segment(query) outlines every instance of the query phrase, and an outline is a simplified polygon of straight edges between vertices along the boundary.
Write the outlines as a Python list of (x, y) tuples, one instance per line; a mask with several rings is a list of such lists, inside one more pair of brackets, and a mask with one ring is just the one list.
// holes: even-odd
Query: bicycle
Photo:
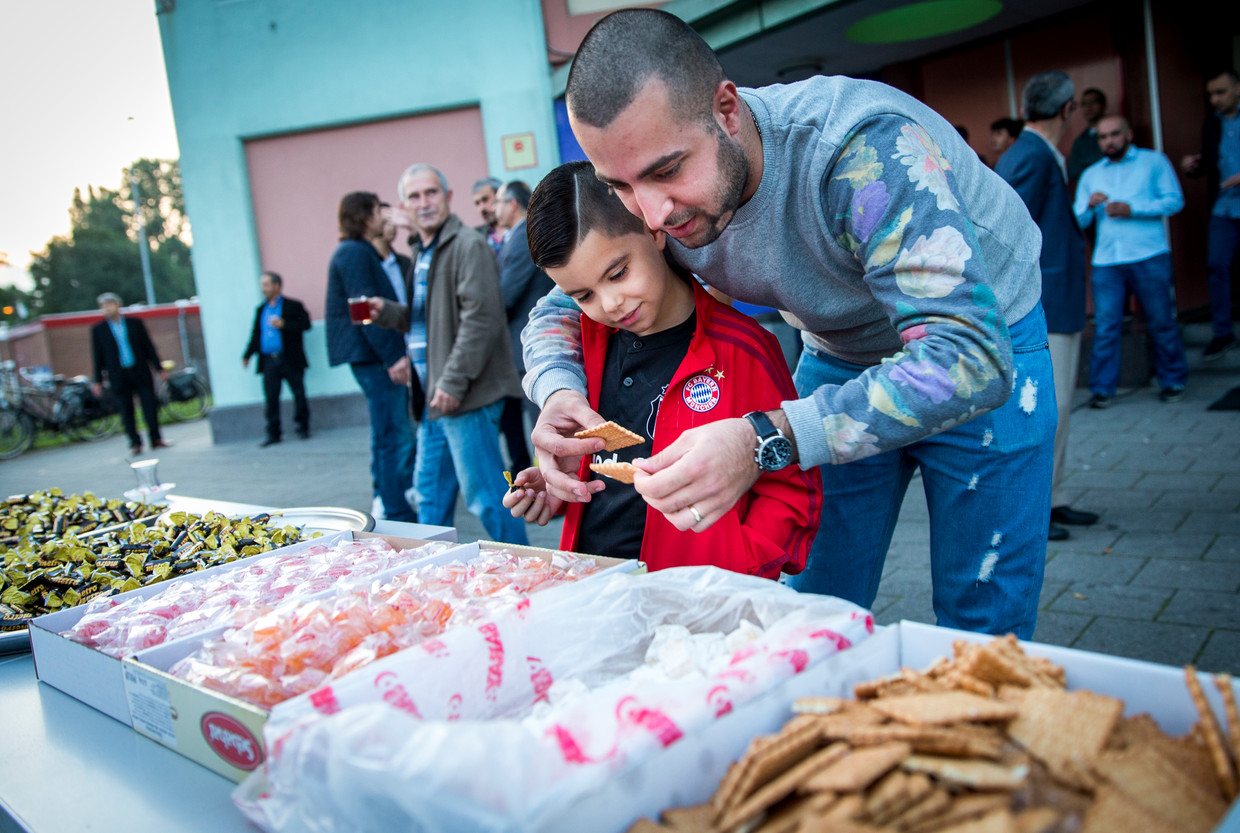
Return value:
[(164, 361), (163, 368), (170, 371), (167, 380), (156, 381), (156, 394), (161, 416), (169, 421), (180, 422), (198, 419), (206, 416), (210, 409), (210, 390), (193, 365), (173, 371), (174, 362)]
[(98, 441), (115, 434), (120, 429), (120, 419), (113, 409), (110, 396), (96, 397), (92, 392), (89, 379), (83, 375), (67, 379), (59, 375), (48, 378), (33, 378), (25, 369), (17, 370), (14, 361), (0, 362), (0, 459), (12, 459), (30, 448), (39, 429), (59, 432), (69, 440)]

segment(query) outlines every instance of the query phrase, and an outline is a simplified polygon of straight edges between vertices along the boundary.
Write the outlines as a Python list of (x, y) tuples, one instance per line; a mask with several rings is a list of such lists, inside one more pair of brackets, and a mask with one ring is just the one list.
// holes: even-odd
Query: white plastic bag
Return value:
[[(873, 632), (873, 619), (864, 610), (836, 598), (797, 593), (776, 583), (712, 568), (679, 568), (642, 576), (621, 576), (531, 598), (530, 604), (482, 625), (447, 632), (441, 639), (390, 656), (306, 696), (276, 707), (264, 730), (269, 756), (265, 769), (240, 786), (233, 797), (254, 822), (272, 831), (416, 830), (420, 831), (621, 830), (643, 809), (641, 801), (606, 796), (622, 784), (678, 796), (693, 802), (707, 796), (728, 763), (757, 731), (769, 731), (784, 720), (795, 695), (825, 692), (824, 661)], [(737, 650), (723, 667), (674, 679), (630, 672), (643, 665), (657, 625), (679, 624), (696, 634), (734, 632), (744, 621), (763, 629), (760, 636)], [(541, 717), (531, 715), (554, 681), (579, 680), (591, 691)], [(669, 770), (678, 783), (667, 793), (668, 765), (673, 760), (694, 761)]]

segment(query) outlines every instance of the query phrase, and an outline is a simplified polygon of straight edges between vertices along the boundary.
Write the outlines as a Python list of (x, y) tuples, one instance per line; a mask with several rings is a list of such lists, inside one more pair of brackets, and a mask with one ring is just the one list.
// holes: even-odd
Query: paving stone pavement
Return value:
[[(1206, 365), (1199, 357), (1209, 331), (1194, 325), (1185, 328), (1191, 368), (1187, 392), (1179, 403), (1161, 404), (1156, 386), (1121, 391), (1108, 410), (1083, 408), (1088, 392), (1076, 391), (1065, 477), (1055, 501), (1102, 514), (1097, 526), (1070, 528), (1071, 539), (1050, 543), (1035, 640), (1175, 665), (1194, 663), (1204, 670), (1240, 674), (1240, 411), (1206, 411), (1206, 407), (1240, 382), (1240, 349)], [(175, 493), (276, 506), (341, 506), (366, 511), (371, 507), (367, 428), (335, 429), (260, 450), (256, 441), (212, 446), (206, 422), (169, 426), (164, 434), (175, 446), (159, 453), (161, 481), (177, 483)], [(28, 453), (15, 460), (0, 462), (0, 492), (8, 494), (53, 487), (116, 497), (135, 485), (122, 436), (94, 444), (80, 444)], [(898, 523), (873, 612), (883, 625), (903, 619), (934, 623), (929, 573), (927, 508), (918, 478), (913, 480)], [(479, 521), (459, 501), (456, 517), (461, 541), (487, 538)], [(560, 534), (558, 521), (545, 528), (529, 527), (531, 544), (554, 547)]]

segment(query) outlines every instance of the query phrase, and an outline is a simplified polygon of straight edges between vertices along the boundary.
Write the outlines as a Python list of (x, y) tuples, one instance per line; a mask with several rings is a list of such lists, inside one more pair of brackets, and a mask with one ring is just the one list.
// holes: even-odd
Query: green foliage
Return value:
[(131, 171), (140, 195), (140, 214), (145, 223), (156, 302), (162, 303), (192, 296), (195, 292), (190, 253), (190, 232), (184, 209), (179, 169), (175, 160), (139, 159), (124, 173), (121, 190), (88, 187), (85, 195), (76, 188), (70, 210), (71, 228), (69, 234), (51, 239), (43, 252), (36, 254), (29, 269), (37, 286), (32, 294), (34, 310), (39, 314), (94, 309), (96, 296), (105, 291), (117, 292), (127, 304), (146, 301), (135, 216), (135, 209), (129, 184)]

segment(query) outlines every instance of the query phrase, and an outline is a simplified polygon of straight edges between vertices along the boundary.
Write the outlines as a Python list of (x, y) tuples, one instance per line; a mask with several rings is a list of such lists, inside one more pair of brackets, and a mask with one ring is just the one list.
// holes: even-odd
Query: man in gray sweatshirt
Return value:
[[(933, 601), (939, 624), (984, 632), (1033, 634), (1045, 558), (1056, 411), (1039, 278), (1040, 233), (1019, 197), (977, 158), (951, 125), (917, 100), (879, 83), (823, 76), (793, 85), (740, 90), (726, 78), (712, 50), (683, 21), (662, 11), (641, 9), (616, 12), (595, 25), (577, 53), (566, 90), (570, 121), (599, 178), (613, 187), (628, 209), (670, 237), (669, 254), (718, 290), (743, 301), (777, 308), (802, 331), (806, 347), (795, 374), (799, 397), (776, 410), (690, 429), (660, 455), (639, 462), (635, 489), (680, 529), (705, 529), (729, 509), (763, 471), (789, 464), (819, 468), (824, 480), (824, 518), (806, 571), (788, 581), (801, 590), (834, 594), (871, 607), (905, 490), (920, 469), (930, 510)], [(533, 438), (550, 490), (566, 500), (586, 500), (598, 486), (576, 480), (574, 457), (599, 450), (601, 440), (573, 440), (571, 432), (603, 421), (585, 403), (577, 307), (555, 290), (534, 309), (524, 335), (527, 395), (544, 409)], [(711, 368), (720, 384), (745, 384), (722, 368)]]

